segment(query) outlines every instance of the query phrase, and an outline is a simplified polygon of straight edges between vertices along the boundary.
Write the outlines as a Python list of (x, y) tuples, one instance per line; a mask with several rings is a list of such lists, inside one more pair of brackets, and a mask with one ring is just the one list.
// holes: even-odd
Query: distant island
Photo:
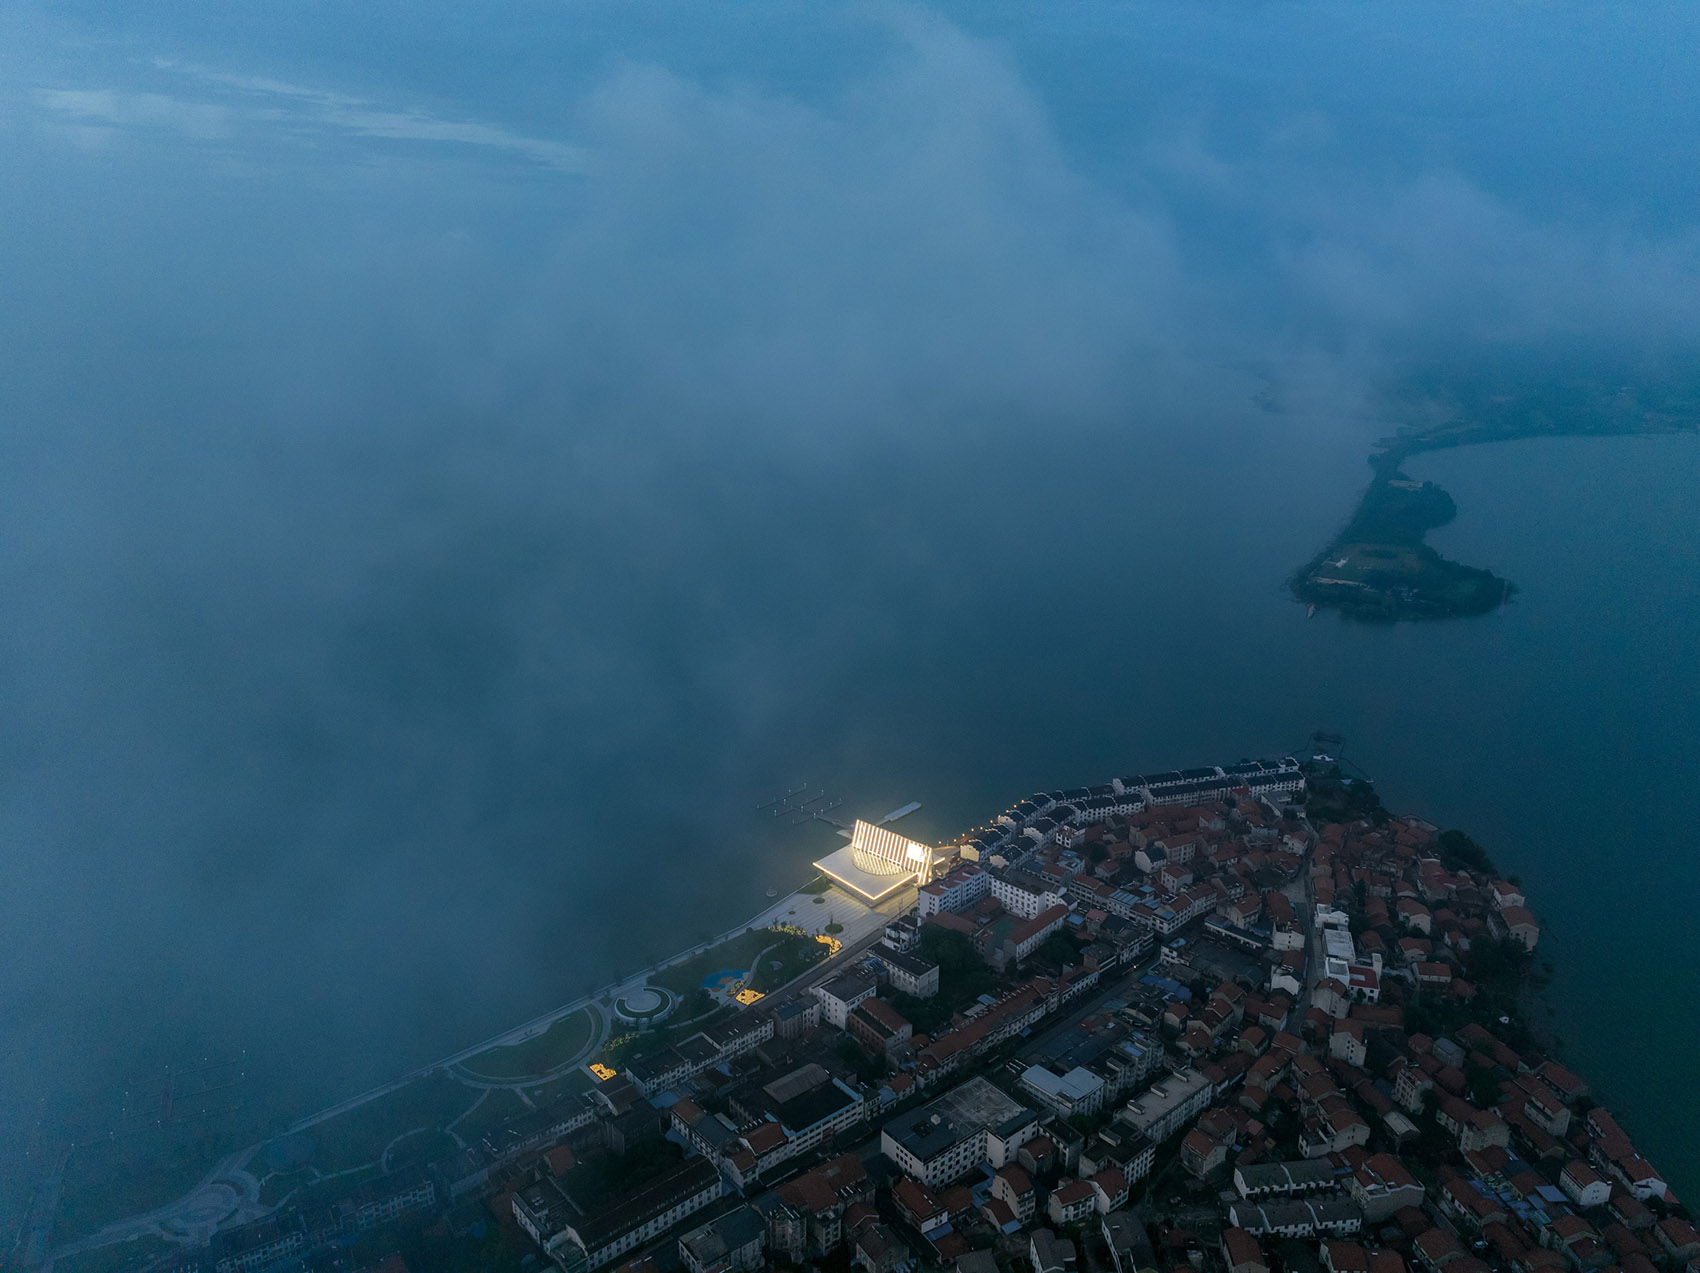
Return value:
[(1427, 408), (1433, 419), (1408, 426), (1381, 441), (1369, 461), (1375, 474), (1352, 516), (1333, 540), (1293, 575), (1288, 584), (1296, 598), (1316, 609), (1331, 608), (1351, 618), (1374, 622), (1454, 618), (1486, 613), (1505, 603), (1517, 590), (1513, 583), (1489, 570), (1452, 561), (1426, 543), (1427, 532), (1452, 521), (1457, 511), (1452, 497), (1434, 482), (1413, 480), (1403, 469), (1406, 460), (1419, 453), (1492, 442), (1542, 437), (1639, 435), (1697, 431), (1695, 404), (1666, 396), (1653, 406), (1626, 388), (1604, 393), (1598, 386), (1555, 384), (1535, 394), (1476, 393)]

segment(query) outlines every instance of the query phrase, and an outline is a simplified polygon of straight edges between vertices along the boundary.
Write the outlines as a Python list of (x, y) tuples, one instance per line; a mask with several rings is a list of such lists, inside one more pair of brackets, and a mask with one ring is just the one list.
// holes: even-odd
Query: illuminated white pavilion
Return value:
[(857, 819), (849, 844), (813, 864), (835, 882), (870, 902), (877, 902), (908, 883), (925, 884), (931, 879), (942, 851), (908, 839), (882, 826)]

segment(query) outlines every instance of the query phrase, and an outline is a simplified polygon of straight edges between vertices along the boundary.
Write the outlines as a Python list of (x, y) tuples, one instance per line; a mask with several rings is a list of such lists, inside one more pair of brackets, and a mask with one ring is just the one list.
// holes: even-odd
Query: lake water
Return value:
[[(227, 817), (188, 854), (164, 843), (184, 822), (144, 808), (132, 831), (158, 852), (110, 856), (93, 840), (58, 880), (69, 922), (35, 927), (21, 908), (9, 918), (51, 956), (23, 966), (39, 1003), (53, 1001), (42, 968), (76, 971), (75, 1010), (14, 1017), (7, 1030), (55, 1068), (27, 1067), (25, 1092), (87, 1111), (108, 1085), (191, 1056), (248, 1050), (250, 1098), (281, 1116), (309, 1109), (509, 1025), (763, 907), (765, 889), (798, 883), (831, 833), (765, 820), (753, 807), (801, 778), (818, 783), (862, 816), (923, 800), (905, 830), (944, 838), (1034, 788), (1102, 780), (1118, 772), (1294, 751), (1317, 726), (1340, 732), (1392, 807), (1468, 829), (1531, 890), (1568, 1053), (1681, 1190), (1696, 1183), (1693, 1017), (1684, 1011), (1700, 990), (1685, 911), (1696, 890), (1691, 747), (1700, 718), (1696, 521), (1700, 449), (1690, 437), (1510, 444), (1424, 457), (1412, 467), (1455, 493), (1462, 516), (1435, 539), (1443, 551), (1508, 574), (1523, 588), (1509, 608), (1477, 621), (1381, 628), (1304, 615), (1280, 584), (1346, 514), (1365, 477), (1362, 440), (1307, 436), (1220, 409), (1187, 436), (1126, 447), (1108, 432), (1058, 433), (1035, 465), (1030, 441), (1013, 433), (970, 451), (934, 445), (876, 448), (814, 476), (757, 455), (729, 457), (740, 478), (703, 490), (688, 463), (663, 478), (661, 502), (685, 509), (664, 538), (567, 531), (534, 511), (393, 568), (378, 600), (297, 618), (288, 646), (334, 613), (336, 634), (310, 673), (323, 702), (261, 701), (204, 764), (229, 781)], [(197, 897), (198, 916), (126, 905), (127, 888)], [(123, 940), (77, 928), (78, 916), (124, 918)]]
[(247, 1118), (270, 1127), (490, 1035), (762, 909), (834, 836), (757, 816), (755, 806), (806, 778), (864, 817), (922, 800), (906, 831), (944, 839), (1036, 788), (1301, 748), (1315, 728), (1337, 731), (1393, 807), (1468, 829), (1532, 891), (1568, 1052), (1682, 1192), (1700, 1189), (1692, 932), (1694, 740), (1700, 736), (1700, 447), (1692, 437), (1509, 444), (1418, 458), (1462, 509), (1435, 544), (1520, 584), (1513, 605), (1476, 621), (1377, 628), (1303, 614), (1282, 584), (1342, 524), (1367, 479), (1377, 388), (1403, 368), (1506, 365), (1518, 351), (1651, 382), (1692, 365), (1691, 219), (1700, 119), (1678, 50), (1693, 44), (1693, 8), (1398, 6), (949, 5), (956, 22), (907, 10), (604, 8), (367, 6), (325, 17), (188, 1), (1, 16), (0, 187), (0, 594), (0, 1228), (31, 1180), (16, 1158), (37, 1123), (98, 1136), (184, 1065), (245, 1055)]
[(1389, 793), (1474, 830), (1505, 870), (1521, 874), (1544, 925), (1541, 954), (1556, 965), (1551, 997), (1567, 1055), (1684, 1198), (1700, 1187), (1700, 1158), (1692, 1132), (1700, 1123), (1700, 1096), (1692, 1082), (1700, 1030), (1691, 1008), (1700, 990), (1690, 905), (1700, 886), (1693, 747), (1700, 728), (1700, 443), (1688, 438), (1579, 439), (1511, 443), (1418, 458), (1411, 471), (1443, 483), (1459, 501), (1460, 517), (1431, 539), (1443, 552), (1506, 573), (1524, 589), (1499, 615), (1436, 632), (1422, 660), (1435, 703), (1418, 738), (1471, 760), (1477, 772), (1455, 776), (1391, 749)]

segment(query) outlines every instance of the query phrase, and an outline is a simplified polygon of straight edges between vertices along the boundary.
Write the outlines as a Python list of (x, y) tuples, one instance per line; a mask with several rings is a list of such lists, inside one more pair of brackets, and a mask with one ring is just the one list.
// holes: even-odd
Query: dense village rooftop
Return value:
[(978, 1131), (1000, 1132), (1017, 1126), (1032, 1117), (1030, 1111), (982, 1077), (976, 1076), (925, 1105), (886, 1124), (885, 1132), (922, 1161), (933, 1157), (941, 1150)]
[[(1034, 793), (918, 889), (908, 912), (893, 904), (844, 959), (753, 1006), (669, 1033), (596, 1085), (594, 1112), (576, 1097), (508, 1122), (454, 1169), (464, 1191), (506, 1171), (511, 1211), (552, 1252), (598, 1243), (623, 1259), (675, 1223), (690, 1229), (675, 1251), (695, 1273), (852, 1257), (871, 1273), (889, 1273), (911, 1258), (976, 1269), (1002, 1239), (1026, 1242), (1025, 1261), (1064, 1249), (1034, 1227), (1049, 1220), (1101, 1259), (1091, 1227), (1143, 1269), (1223, 1257), (1229, 1273), (1267, 1273), (1272, 1241), (1308, 1242), (1325, 1273), (1673, 1273), (1700, 1253), (1700, 1237), (1624, 1129), (1529, 1032), (1507, 1030), (1538, 933), (1524, 893), (1420, 819), (1305, 817), (1283, 800), (1303, 778), (1284, 761), (1141, 775), (1102, 787)], [(658, 1124), (685, 1154), (592, 1206), (572, 1202), (575, 1161), (587, 1154), (655, 1153)], [(1193, 1216), (1162, 1255), (1143, 1254), (1144, 1229), (1123, 1210), (1143, 1185), (1158, 1214), (1177, 1195)], [(255, 1234), (260, 1254), (306, 1241), (304, 1223)], [(898, 1175), (866, 1172), (859, 1155), (878, 1141)], [(383, 1181), (362, 1185), (373, 1208), (400, 1206)], [(615, 1273), (655, 1273), (654, 1245)], [(707, 1225), (684, 1217), (709, 1201), (725, 1201)]]

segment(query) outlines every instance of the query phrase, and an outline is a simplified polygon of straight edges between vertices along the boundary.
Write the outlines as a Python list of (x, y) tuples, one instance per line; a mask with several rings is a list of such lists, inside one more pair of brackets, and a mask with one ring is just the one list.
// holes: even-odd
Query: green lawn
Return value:
[(432, 1074), (311, 1128), (306, 1132), (316, 1144), (312, 1165), (325, 1175), (377, 1161), (386, 1146), (400, 1134), (418, 1127), (441, 1129), (471, 1106), (479, 1093), (442, 1074)]
[(310, 1165), (292, 1169), (268, 1173), (261, 1172), (261, 1182), (260, 1201), (267, 1206), (275, 1206), (293, 1191), (312, 1183), (315, 1178)]
[(591, 1042), (596, 1020), (590, 1008), (583, 1008), (552, 1024), (544, 1033), (515, 1046), (494, 1048), (476, 1055), (459, 1067), (472, 1076), (495, 1080), (518, 1080), (544, 1076), (557, 1066), (571, 1060)]
[[(505, 1089), (492, 1089), (482, 1103), (454, 1127), (454, 1132), (467, 1144), (474, 1144), (489, 1131), (507, 1120), (526, 1112), (531, 1108), (515, 1092)], [(533, 1098), (539, 1108), (548, 1102), (534, 1095)]]
[(769, 933), (773, 943), (760, 958), (760, 966), (753, 970), (749, 982), (752, 988), (765, 994), (782, 986), (828, 957), (828, 947), (812, 938), (788, 934)]
[(412, 1165), (426, 1163), (452, 1155), (459, 1147), (451, 1135), (441, 1130), (431, 1129), (408, 1136), (390, 1151), (387, 1166), (391, 1171)]
[(540, 1085), (526, 1088), (527, 1093), (539, 1109), (546, 1106), (563, 1094), (569, 1092), (582, 1094), (591, 1090), (595, 1081), (582, 1067), (576, 1067), (560, 1077)]
[(131, 1273), (149, 1267), (151, 1261), (165, 1262), (169, 1256), (181, 1253), (182, 1249), (152, 1235), (144, 1235), (131, 1241), (116, 1244), (55, 1261), (54, 1268), (61, 1273)]
[[(266, 1135), (264, 1130), (223, 1117), (206, 1126), (187, 1124), (147, 1129), (113, 1140), (92, 1140), (78, 1147), (67, 1165), (65, 1186), (55, 1228), (57, 1242), (86, 1235), (115, 1220), (168, 1204), (194, 1187), (227, 1151)], [(420, 1126), (433, 1131), (397, 1148), (403, 1156), (412, 1158), (416, 1147), (438, 1153), (453, 1144), (436, 1133), (474, 1104), (479, 1092), (437, 1073), (317, 1125), (304, 1134), (314, 1143), (311, 1163), (295, 1171), (275, 1175), (263, 1188), (263, 1199), (269, 1204), (319, 1175), (328, 1175), (376, 1161), (395, 1137)], [(493, 1049), (475, 1057), (471, 1067), (490, 1078), (522, 1080), (545, 1072), (576, 1054), (590, 1041), (596, 1019), (588, 1008), (564, 1018), (539, 1037), (514, 1047)], [(459, 1130), (469, 1144), (486, 1128), (527, 1108), (513, 1092), (495, 1091)], [(547, 1092), (587, 1090), (591, 1080), (580, 1071), (547, 1085)], [(141, 1249), (128, 1244), (119, 1248), (133, 1261)], [(268, 1174), (262, 1159), (252, 1165), (262, 1179)], [(85, 1266), (94, 1271), (104, 1266), (91, 1255)]]
[(735, 936), (682, 963), (670, 967), (652, 977), (650, 981), (682, 996), (700, 986), (704, 978), (723, 969), (749, 969), (758, 953), (782, 935), (766, 929), (755, 929)]

